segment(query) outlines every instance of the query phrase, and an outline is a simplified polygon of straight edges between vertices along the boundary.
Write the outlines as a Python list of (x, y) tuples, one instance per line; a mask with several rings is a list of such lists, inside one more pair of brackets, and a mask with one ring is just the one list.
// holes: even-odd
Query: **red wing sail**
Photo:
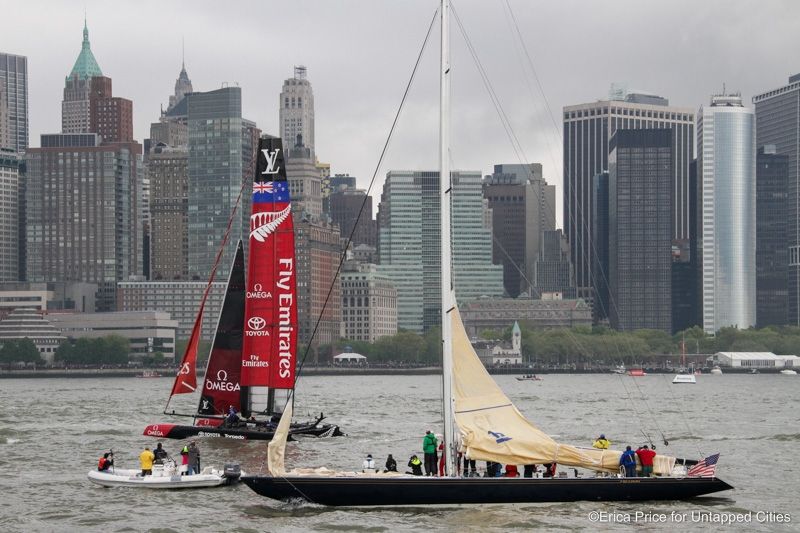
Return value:
[(220, 415), (226, 413), (231, 405), (238, 411), (242, 410), (240, 375), (241, 369), (242, 339), (245, 295), (244, 258), (242, 243), (239, 241), (231, 270), (223, 303), (205, 375), (198, 413), (202, 415)]
[(290, 197), (281, 138), (261, 138), (259, 145), (257, 169), (253, 187), (253, 201), (251, 210), (244, 340), (242, 355), (242, 384), (248, 386), (267, 386), (274, 389), (291, 389), (294, 385), (297, 345), (297, 314), (294, 236)]
[(191, 393), (195, 391), (197, 387), (197, 379), (196, 370), (197, 352), (201, 333), (204, 308), (211, 284), (210, 282), (206, 289), (188, 342), (177, 374), (174, 382), (170, 397), (177, 394)]

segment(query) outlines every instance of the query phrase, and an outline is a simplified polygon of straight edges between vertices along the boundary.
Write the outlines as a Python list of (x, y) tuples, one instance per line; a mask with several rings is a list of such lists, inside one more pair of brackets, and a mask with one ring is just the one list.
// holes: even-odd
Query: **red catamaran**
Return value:
[[(235, 208), (219, 251), (164, 413), (195, 418), (192, 425), (165, 423), (147, 425), (143, 434), (148, 436), (180, 439), (192, 436), (220, 436), (238, 439), (271, 440), (282, 409), (294, 385), (297, 360), (297, 324), (296, 269), (291, 204), (281, 138), (261, 138), (257, 155), (257, 170), (253, 184), (247, 275), (245, 280), (243, 245), (240, 239), (230, 271), (224, 300), (202, 384), (202, 390), (196, 414), (183, 415), (167, 410), (173, 395), (191, 393), (197, 390), (196, 362), (205, 303), (235, 216)], [(337, 436), (343, 434), (337, 425), (321, 424), (324, 417), (320, 415), (316, 420), (291, 425), (290, 435)]]

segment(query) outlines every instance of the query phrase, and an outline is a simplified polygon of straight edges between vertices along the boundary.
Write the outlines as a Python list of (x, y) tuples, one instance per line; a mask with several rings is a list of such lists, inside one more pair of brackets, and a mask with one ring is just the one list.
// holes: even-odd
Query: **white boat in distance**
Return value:
[(173, 464), (161, 465), (153, 464), (152, 475), (142, 476), (140, 470), (114, 468), (104, 471), (93, 470), (88, 472), (88, 479), (92, 482), (107, 487), (136, 487), (152, 489), (182, 489), (214, 487), (238, 481), (241, 472), (238, 465), (226, 465), (224, 469), (220, 469), (210, 466), (203, 469), (201, 473), (190, 475), (181, 475), (179, 469)]
[(797, 375), (797, 372), (794, 370), (789, 369), (785, 369), (780, 371), (780, 374), (785, 375)]
[(696, 376), (693, 374), (677, 374), (674, 378), (672, 382), (674, 384), (696, 384)]

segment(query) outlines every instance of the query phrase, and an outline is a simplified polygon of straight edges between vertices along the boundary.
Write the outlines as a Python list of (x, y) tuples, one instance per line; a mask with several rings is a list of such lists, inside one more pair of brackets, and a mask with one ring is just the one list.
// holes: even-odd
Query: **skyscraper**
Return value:
[(32, 282), (79, 281), (96, 283), (100, 286), (97, 304), (99, 310), (115, 309), (116, 282), (142, 273), (142, 223), (141, 218), (142, 172), (140, 148), (136, 143), (102, 144), (99, 134), (84, 134), (47, 134), (41, 136), (41, 148), (29, 148), (27, 155), (28, 185), (26, 193), (27, 215), (27, 279)]
[[(0, 150), (4, 149), (13, 150), (12, 146), (12, 139), (9, 126), (9, 115), (8, 106), (5, 95), (4, 85), (2, 81), (0, 81)], [(14, 144), (16, 144), (16, 139), (14, 138)]]
[(376, 243), (375, 224), (372, 215), (372, 197), (367, 195), (364, 190), (346, 187), (338, 187), (330, 192), (328, 199), (330, 216), (334, 223), (339, 226), (342, 239), (346, 241), (352, 233), (352, 247), (363, 243), (374, 247)]
[(155, 280), (189, 279), (188, 255), (188, 152), (185, 146), (172, 147), (159, 143), (150, 151), (147, 167), (151, 190), (150, 203), (150, 223), (151, 277)]
[(671, 285), (672, 247), (671, 191), (673, 178), (672, 129), (640, 129), (636, 130), (617, 130), (610, 139), (608, 197), (609, 229), (608, 248), (609, 266), (609, 316), (612, 326), (620, 330), (656, 329), (671, 333), (672, 327)]
[(757, 311), (756, 315), (758, 327), (788, 324), (788, 229), (788, 192), (789, 156), (777, 154), (775, 145), (758, 147), (756, 173), (756, 211), (757, 215), (756, 232)]
[(564, 229), (570, 244), (579, 296), (593, 298), (592, 257), (595, 253), (591, 238), (593, 216), (590, 209), (593, 177), (608, 168), (609, 143), (612, 136), (618, 129), (640, 129), (667, 128), (673, 130), (673, 170), (672, 187), (673, 201), (671, 219), (673, 239), (688, 239), (689, 214), (688, 209), (688, 173), (694, 146), (694, 114), (691, 109), (669, 106), (666, 99), (650, 94), (623, 91), (612, 94), (610, 99), (591, 103), (568, 106), (563, 109), (564, 173)]
[(287, 179), (289, 184), (293, 207), (293, 214), (297, 215), (304, 213), (313, 220), (320, 220), (322, 216), (322, 201), (321, 178), (314, 162), (314, 155), (312, 149), (302, 143), (298, 144), (287, 144), (284, 138), (284, 149), (287, 153), (286, 165)]
[[(384, 185), (378, 215), (380, 262), (380, 272), (391, 280), (397, 290), (398, 327), (421, 333), (440, 323), (440, 311), (439, 176), (437, 171), (389, 171)], [(453, 270), (456, 296), (459, 302), (474, 300), (482, 296), (500, 296), (503, 292), (501, 266), (491, 264), (491, 218), (487, 216), (488, 206), (482, 195), (482, 181), (480, 172), (454, 171), (451, 176), (453, 186), (452, 205), (453, 233)]]
[(112, 91), (112, 79), (102, 76), (95, 76), (90, 79), (90, 109), (89, 132), (100, 134), (104, 143), (121, 143), (133, 141), (132, 101), (127, 99), (113, 96)]
[(169, 103), (167, 111), (168, 112), (175, 108), (183, 99), (185, 95), (193, 92), (193, 87), (185, 67), (185, 61), (182, 60), (181, 70), (175, 84), (174, 90), (174, 94), (169, 96)]
[(89, 39), (88, 28), (85, 21), (83, 32), (83, 40), (81, 50), (71, 71), (65, 82), (62, 106), (62, 133), (90, 133), (91, 109), (91, 78), (102, 76), (102, 72), (91, 50)]
[(223, 279), (227, 276), (239, 238), (247, 239), (245, 228), (249, 228), (250, 190), (255, 167), (255, 144), (259, 132), (254, 123), (242, 118), (241, 105), (241, 89), (237, 87), (225, 87), (213, 91), (192, 93), (187, 97), (188, 137), (188, 265), (190, 279), (205, 279), (209, 276), (238, 196), (244, 184), (240, 206), (217, 273)]
[(29, 144), (28, 78), (27, 65), (27, 57), (13, 54), (0, 53), (0, 89), (7, 113), (7, 126), (11, 142), (8, 147), (19, 153), (25, 152)]
[(279, 125), (285, 148), (296, 146), (299, 135), (302, 140), (302, 144), (311, 151), (311, 159), (315, 160), (314, 99), (311, 84), (306, 78), (307, 70), (305, 66), (294, 66), (294, 77), (284, 81), (279, 101)]
[(546, 230), (542, 232), (540, 242), (540, 249), (535, 263), (533, 285), (535, 293), (539, 296), (548, 293), (559, 293), (562, 299), (573, 299), (577, 296), (574, 281), (573, 269), (569, 256), (569, 245), (561, 229), (557, 230)]
[(788, 198), (787, 213), (788, 231), (786, 245), (788, 249), (788, 323), (796, 326), (800, 324), (800, 168), (800, 73), (789, 77), (789, 84), (753, 97), (757, 126), (757, 146), (775, 145), (777, 155), (785, 155), (788, 159), (788, 175), (787, 188)]
[(0, 281), (15, 281), (20, 279), (19, 264), (19, 182), (19, 161), (17, 153), (13, 149), (0, 147)]
[(528, 165), (495, 165), (493, 174), (485, 177), (483, 193), (492, 214), (493, 242), (493, 263), (503, 265), (503, 280), (505, 292), (513, 299), (523, 293), (530, 295), (533, 290), (534, 266), (540, 247), (542, 232), (555, 229), (555, 186), (547, 184), (543, 177), (541, 164), (535, 163)]
[(740, 95), (714, 95), (709, 106), (701, 107), (698, 116), (698, 185), (701, 189), (699, 193), (698, 235), (703, 236), (698, 259), (702, 265), (703, 329), (712, 335), (724, 327), (748, 328), (756, 325), (756, 176), (755, 119), (753, 110), (744, 108)]

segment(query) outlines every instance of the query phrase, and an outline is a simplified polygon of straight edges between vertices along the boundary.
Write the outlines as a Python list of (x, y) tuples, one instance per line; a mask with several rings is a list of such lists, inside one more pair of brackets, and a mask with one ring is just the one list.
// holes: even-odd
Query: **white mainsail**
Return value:
[[(559, 443), (536, 427), (522, 415), (489, 374), (471, 346), (457, 307), (450, 312), (453, 338), (453, 371), (452, 378), (455, 407), (455, 418), (461, 434), (462, 447), (470, 459), (483, 460), (515, 465), (555, 463), (613, 473), (619, 472), (620, 451), (611, 450), (585, 449)], [(670, 474), (675, 463), (675, 457), (657, 456), (654, 465), (655, 473)]]

